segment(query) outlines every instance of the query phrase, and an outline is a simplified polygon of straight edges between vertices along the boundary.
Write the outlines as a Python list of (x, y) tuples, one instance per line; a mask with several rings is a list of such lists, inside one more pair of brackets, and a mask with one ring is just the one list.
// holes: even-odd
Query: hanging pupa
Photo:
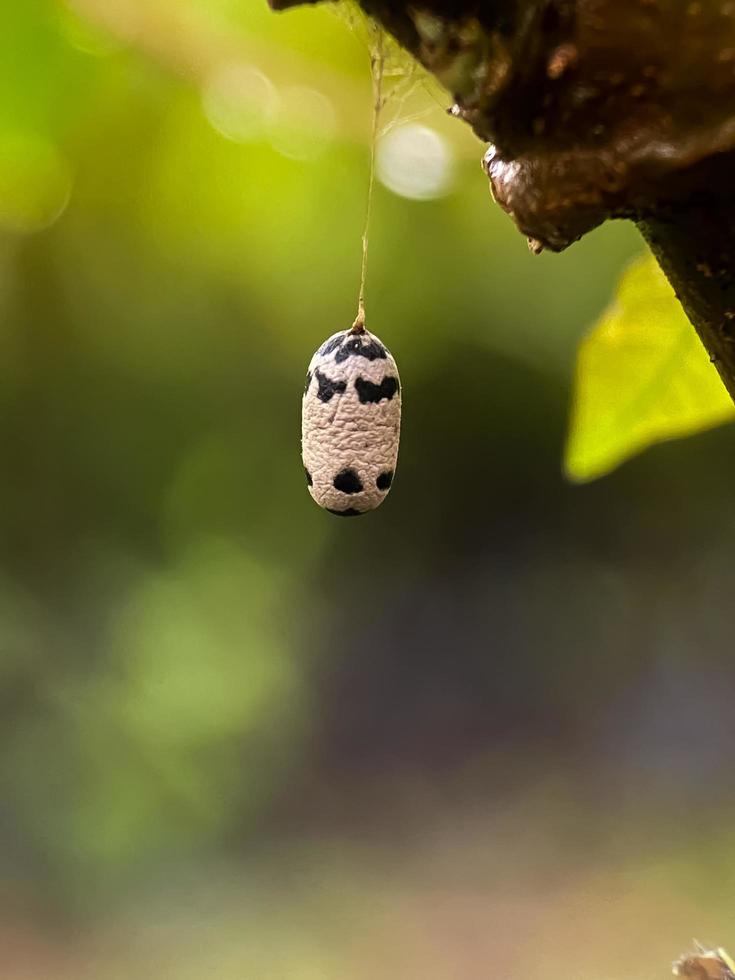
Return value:
[(339, 516), (358, 516), (379, 506), (385, 498), (392, 484), (398, 456), (401, 414), (401, 391), (398, 371), (392, 355), (380, 340), (366, 330), (354, 328), (336, 333), (321, 345), (309, 364), (302, 405), (302, 455), (310, 496), (322, 507)]
[(384, 51), (382, 31), (377, 26), (371, 61), (374, 99), (370, 170), (366, 222), (362, 240), (362, 267), (357, 316), (351, 329), (338, 332), (327, 339), (313, 356), (309, 365), (302, 403), (302, 456), (310, 495), (322, 507), (339, 516), (358, 516), (378, 507), (386, 497), (394, 477), (399, 447), (401, 412), (401, 388), (395, 360), (383, 343), (365, 329), (365, 291), (368, 251), (368, 239), (375, 175), (375, 156), (379, 117), (383, 103)]

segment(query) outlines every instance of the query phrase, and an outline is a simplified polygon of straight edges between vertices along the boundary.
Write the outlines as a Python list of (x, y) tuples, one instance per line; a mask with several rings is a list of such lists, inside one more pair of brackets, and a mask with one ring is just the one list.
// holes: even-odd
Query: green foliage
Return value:
[(735, 417), (735, 408), (665, 277), (650, 256), (633, 263), (622, 278), (615, 301), (584, 340), (578, 354), (574, 404), (564, 466), (571, 480), (583, 482), (603, 476), (627, 459), (651, 445), (711, 428)]

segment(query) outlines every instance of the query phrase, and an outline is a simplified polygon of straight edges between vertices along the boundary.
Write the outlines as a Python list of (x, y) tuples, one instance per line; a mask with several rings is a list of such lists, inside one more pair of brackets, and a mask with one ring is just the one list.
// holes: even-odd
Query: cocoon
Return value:
[(392, 484), (398, 456), (401, 415), (401, 389), (397, 367), (391, 354), (379, 339), (365, 330), (353, 330), (339, 331), (326, 340), (313, 356), (308, 369), (302, 404), (302, 455), (309, 491), (316, 504), (339, 516), (358, 516), (379, 506), (385, 498)]

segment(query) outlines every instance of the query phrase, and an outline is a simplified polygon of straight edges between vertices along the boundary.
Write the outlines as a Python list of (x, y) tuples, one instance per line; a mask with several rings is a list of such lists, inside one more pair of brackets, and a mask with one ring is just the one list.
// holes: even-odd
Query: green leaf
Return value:
[(565, 472), (571, 481), (584, 482), (603, 476), (630, 457), (659, 442), (700, 432), (735, 418), (735, 408), (672, 289), (651, 256), (636, 261), (622, 276), (616, 299), (581, 344), (578, 356), (573, 409), (565, 456)]

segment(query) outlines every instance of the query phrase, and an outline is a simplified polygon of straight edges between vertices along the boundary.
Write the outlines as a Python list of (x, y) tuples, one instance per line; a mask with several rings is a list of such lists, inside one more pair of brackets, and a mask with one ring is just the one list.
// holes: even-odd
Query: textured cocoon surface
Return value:
[(379, 506), (385, 498), (391, 485), (396, 467), (400, 437), (401, 393), (397, 367), (391, 354), (379, 340), (368, 332), (356, 333), (346, 330), (333, 335), (316, 351), (309, 365), (302, 405), (302, 456), (311, 497), (322, 507), (341, 516), (357, 516)]

